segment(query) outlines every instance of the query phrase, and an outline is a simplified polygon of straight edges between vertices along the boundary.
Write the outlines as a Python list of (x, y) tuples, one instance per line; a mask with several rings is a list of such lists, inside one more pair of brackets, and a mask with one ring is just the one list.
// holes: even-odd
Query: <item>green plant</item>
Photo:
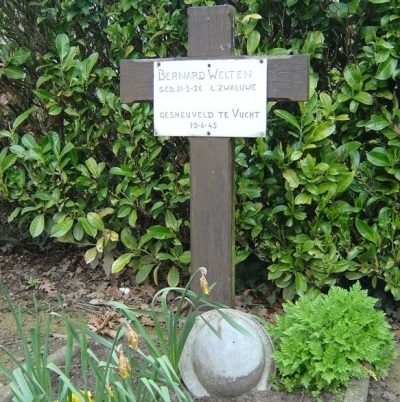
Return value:
[(327, 295), (315, 293), (300, 297), (296, 303), (290, 302), (284, 304), (284, 315), (277, 316), (276, 325), (270, 325), (269, 330), (273, 338), (275, 346), (274, 354), (280, 381), (288, 391), (301, 387), (318, 395), (322, 390), (336, 391), (342, 385), (346, 385), (352, 377), (361, 378), (371, 375), (384, 377), (395, 357), (394, 338), (384, 317), (383, 312), (374, 308), (376, 300), (368, 296), (366, 291), (361, 289), (360, 283), (355, 283), (349, 291), (339, 287), (332, 287)]
[[(60, 401), (87, 402), (119, 401), (126, 402), (162, 400), (169, 401), (171, 393), (181, 402), (191, 401), (191, 397), (181, 384), (178, 363), (186, 340), (202, 308), (220, 308), (227, 307), (209, 299), (208, 295), (212, 288), (208, 286), (205, 268), (199, 268), (184, 288), (166, 287), (155, 294), (149, 310), (133, 310), (120, 302), (107, 303), (118, 310), (126, 319), (119, 329), (113, 341), (108, 340), (88, 329), (82, 324), (75, 323), (65, 314), (50, 314), (44, 333), (41, 333), (39, 323), (32, 329), (29, 338), (23, 326), (21, 313), (16, 309), (0, 281), (0, 289), (4, 295), (13, 314), (23, 346), (25, 362), (21, 363), (9, 352), (0, 346), (11, 358), (18, 368), (12, 370), (0, 363), (0, 372), (4, 373), (11, 381), (10, 386), (16, 401), (31, 402), (41, 400), (48, 402)], [(49, 347), (51, 332), (51, 322), (55, 318), (65, 320), (67, 336), (65, 361), (62, 369), (49, 359)], [(107, 361), (101, 360), (92, 349), (92, 341), (107, 349)], [(141, 322), (137, 315), (147, 314), (154, 322), (154, 331), (149, 332)], [(250, 334), (221, 310), (222, 317), (238, 330)], [(199, 280), (203, 293), (197, 294), (189, 290), (193, 280)], [(73, 384), (70, 379), (72, 370), (79, 370), (82, 384)], [(73, 368), (72, 361), (74, 355), (79, 357), (79, 364)], [(55, 383), (51, 376), (52, 372), (57, 374), (59, 381)], [(210, 327), (217, 336), (217, 330)]]
[[(212, 287), (208, 288), (207, 282), (205, 278), (206, 272), (205, 268), (200, 268), (192, 275), (185, 288), (173, 287), (168, 287), (160, 290), (154, 296), (149, 310), (134, 310), (119, 302), (109, 302), (110, 305), (114, 307), (124, 315), (128, 321), (146, 343), (148, 349), (153, 359), (157, 359), (163, 356), (167, 356), (172, 367), (178, 374), (178, 364), (184, 345), (198, 315), (203, 308), (221, 308), (226, 306), (211, 300), (207, 296)], [(155, 337), (150, 335), (137, 316), (143, 314), (148, 315), (154, 324)], [(191, 282), (200, 279), (203, 290), (203, 294), (196, 294), (190, 290)], [(232, 326), (238, 327), (227, 315), (220, 311), (220, 313)], [(156, 307), (160, 304), (159, 308)]]
[[(0, 281), (0, 289), (6, 300), (16, 323), (24, 354), (23, 363), (4, 347), (0, 347), (12, 360), (16, 367), (13, 370), (0, 362), (0, 371), (7, 376), (10, 381), (10, 387), (15, 401), (23, 402), (46, 401), (98, 402), (113, 401), (127, 402), (142, 401), (170, 401), (170, 393), (174, 394), (179, 402), (190, 401), (190, 397), (181, 385), (178, 373), (170, 362), (168, 357), (160, 353), (155, 357), (137, 349), (134, 358), (132, 353), (128, 353), (128, 361), (117, 347), (125, 328), (121, 327), (113, 342), (108, 340), (89, 330), (85, 326), (72, 322), (65, 313), (61, 315), (54, 313), (50, 314), (43, 334), (38, 321), (28, 335), (23, 326), (23, 319), (20, 311), (16, 309)], [(55, 319), (61, 319), (65, 321), (67, 336), (65, 351), (65, 359), (60, 368), (49, 358), (49, 349), (51, 334), (51, 322)], [(95, 342), (105, 348), (109, 354), (106, 361), (99, 359), (93, 350), (91, 342)], [(82, 385), (73, 384), (70, 379), (73, 371), (79, 370)], [(79, 357), (79, 363), (76, 367), (71, 365), (75, 354)], [(122, 363), (130, 365), (128, 371), (123, 370)], [(52, 373), (57, 374), (58, 381), (54, 380)], [(149, 339), (149, 334), (143, 334)]]

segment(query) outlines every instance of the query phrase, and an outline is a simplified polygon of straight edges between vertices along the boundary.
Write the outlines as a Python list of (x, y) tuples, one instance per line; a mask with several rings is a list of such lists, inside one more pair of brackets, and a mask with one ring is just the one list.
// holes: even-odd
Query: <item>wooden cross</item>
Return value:
[[(234, 138), (198, 137), (190, 137), (190, 179), (191, 267), (193, 273), (201, 266), (208, 268), (207, 279), (209, 283), (216, 283), (211, 296), (215, 300), (234, 308), (234, 142)], [(227, 5), (221, 6), (188, 8), (188, 58), (197, 59), (217, 59), (232, 58), (234, 54), (234, 7)], [(306, 101), (309, 96), (309, 57), (305, 55), (268, 57), (267, 82), (267, 99), (272, 100)], [(153, 67), (157, 59), (143, 59), (141, 60), (122, 60), (120, 68), (120, 90), (121, 102), (153, 101), (154, 72)], [(194, 281), (193, 291), (199, 291), (198, 281)]]

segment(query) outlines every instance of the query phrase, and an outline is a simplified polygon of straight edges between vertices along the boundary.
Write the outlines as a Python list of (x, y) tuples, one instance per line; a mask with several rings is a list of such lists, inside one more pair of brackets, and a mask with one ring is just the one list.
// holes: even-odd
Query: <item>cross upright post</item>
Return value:
[[(228, 131), (234, 126), (226, 117), (227, 130), (214, 138), (209, 131), (206, 136), (189, 135), (190, 153), (190, 182), (191, 190), (190, 209), (191, 231), (191, 272), (196, 272), (199, 267), (205, 267), (207, 271), (207, 279), (210, 284), (216, 283), (210, 298), (234, 308), (234, 162), (234, 140)], [(225, 60), (242, 59), (234, 56), (234, 7), (227, 5), (221, 6), (188, 8), (188, 59), (172, 59), (179, 63), (183, 60)], [(278, 56), (263, 57), (268, 61), (266, 93), (267, 100), (281, 100), (302, 101), (308, 99), (309, 85), (309, 57), (304, 55)], [(120, 69), (121, 85), (120, 89), (121, 101), (125, 103), (137, 101), (153, 101), (155, 97), (154, 90), (155, 66), (168, 59), (146, 59), (144, 60), (122, 60)], [(194, 280), (192, 290), (199, 292), (199, 282)], [(179, 92), (179, 87), (175, 86), (172, 91)], [(189, 98), (191, 94), (181, 94)]]
[[(192, 274), (199, 267), (205, 267), (207, 271), (207, 279), (210, 284), (216, 283), (212, 293), (212, 298), (231, 307), (234, 306), (234, 155), (234, 142), (233, 138), (190, 137), (190, 187), (191, 260)], [(188, 9), (189, 26), (188, 31), (188, 57), (217, 57), (230, 56), (234, 54), (234, 6), (217, 6), (215, 7), (194, 7)], [(199, 281), (193, 281), (193, 290), (199, 292)]]

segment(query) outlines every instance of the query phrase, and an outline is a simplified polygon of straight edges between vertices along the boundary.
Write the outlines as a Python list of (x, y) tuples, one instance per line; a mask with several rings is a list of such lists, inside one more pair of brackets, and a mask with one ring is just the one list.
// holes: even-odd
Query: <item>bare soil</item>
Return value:
[[(85, 264), (83, 257), (84, 251), (71, 247), (53, 246), (46, 251), (37, 251), (16, 241), (8, 241), (0, 238), (0, 280), (5, 286), (15, 305), (21, 308), (24, 314), (24, 324), (27, 329), (36, 324), (38, 315), (43, 323), (50, 312), (61, 311), (57, 294), (61, 295), (63, 307), (70, 317), (82, 323), (96, 323), (96, 318), (104, 314), (104, 306), (94, 304), (93, 300), (116, 300), (121, 301), (132, 307), (143, 308), (149, 304), (156, 289), (150, 284), (137, 286), (128, 272), (107, 278), (101, 267), (91, 267)], [(233, 400), (237, 402), (254, 402), (258, 401), (271, 402), (338, 402), (343, 399), (344, 391), (336, 395), (325, 394), (318, 399), (304, 393), (292, 393), (280, 392), (275, 389), (264, 393), (252, 393)], [(377, 382), (371, 381), (368, 402), (400, 402), (400, 362), (398, 362), (388, 378)], [(14, 353), (21, 349), (21, 343), (11, 315), (3, 297), (0, 297), (0, 343)], [(63, 328), (54, 326), (51, 349), (55, 350), (64, 344)], [(0, 353), (0, 360), (7, 363), (6, 356)], [(200, 401), (219, 402), (215, 399), (201, 399)], [(394, 329), (398, 332), (399, 324), (394, 322)], [(124, 294), (123, 287), (130, 290), (128, 294)], [(35, 297), (37, 303), (32, 303)], [(4, 379), (0, 378), (0, 384)]]

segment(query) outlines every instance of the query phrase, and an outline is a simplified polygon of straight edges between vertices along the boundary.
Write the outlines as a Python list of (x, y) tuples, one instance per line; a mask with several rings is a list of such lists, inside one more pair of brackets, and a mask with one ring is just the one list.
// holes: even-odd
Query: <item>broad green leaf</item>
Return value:
[(47, 102), (53, 99), (53, 94), (52, 94), (48, 91), (43, 89), (39, 89), (34, 91), (35, 95), (42, 101)]
[(306, 193), (303, 192), (303, 193), (298, 194), (295, 199), (295, 205), (299, 205), (306, 204), (310, 205), (312, 202), (312, 198), (310, 194)]
[(388, 158), (386, 149), (381, 147), (376, 147), (371, 151), (367, 153), (367, 158), (369, 162), (375, 166), (386, 167), (391, 166), (391, 164)]
[(116, 260), (114, 262), (112, 265), (111, 272), (114, 274), (119, 272), (128, 264), (129, 264), (134, 255), (133, 253), (126, 253), (122, 255)]
[(377, 245), (378, 245), (378, 242), (377, 231), (376, 227), (371, 227), (365, 222), (358, 218), (357, 217), (355, 223), (358, 231), (361, 235), (363, 237), (369, 241)]
[(295, 212), (293, 215), (296, 220), (300, 220), (301, 221), (307, 218), (307, 214), (304, 212)]
[(274, 113), (277, 116), (283, 119), (296, 128), (297, 128), (299, 132), (301, 130), (300, 125), (295, 116), (294, 116), (290, 113), (284, 110), (275, 110)]
[(345, 158), (350, 154), (355, 151), (359, 149), (361, 145), (361, 143), (357, 141), (353, 141), (344, 144), (338, 147), (335, 152), (337, 156), (341, 158)]
[(176, 259), (177, 258), (173, 255), (169, 253), (159, 253), (156, 255), (156, 259), (160, 261), (175, 261)]
[(353, 90), (359, 91), (362, 87), (362, 79), (361, 74), (358, 68), (353, 65), (349, 65), (345, 68), (344, 73), (344, 77), (346, 81), (350, 86)]
[(259, 32), (257, 30), (253, 30), (249, 36), (249, 37), (247, 40), (246, 47), (248, 56), (249, 55), (253, 55), (255, 52), (259, 44), (261, 36)]
[(320, 141), (328, 137), (335, 132), (336, 126), (337, 125), (333, 122), (327, 121), (317, 126), (310, 140), (310, 142), (315, 142)]
[(13, 65), (10, 65), (3, 69), (3, 73), (7, 76), (12, 79), (24, 79), (26, 75), (24, 71), (21, 67)]
[(135, 281), (138, 285), (139, 284), (146, 280), (151, 271), (155, 266), (154, 264), (146, 264), (139, 268), (139, 269), (136, 275)]
[(98, 177), (97, 166), (98, 166), (97, 163), (93, 157), (91, 157), (85, 161), (85, 164), (88, 169), (92, 175), (96, 178)]
[(280, 212), (284, 212), (288, 210), (288, 206), (284, 205), (279, 205), (275, 207), (274, 207), (271, 212), (272, 215), (276, 214)]
[(1, 173), (6, 171), (9, 168), (16, 162), (17, 158), (17, 156), (13, 154), (8, 154), (7, 156), (7, 148), (3, 148), (2, 152), (0, 154), (0, 175), (1, 177)]
[(94, 238), (97, 234), (97, 229), (95, 228), (91, 225), (86, 217), (79, 217), (78, 220), (81, 224), (85, 232), (90, 236)]
[(165, 224), (167, 228), (172, 230), (175, 232), (179, 231), (180, 221), (176, 219), (172, 212), (169, 210), (167, 210), (165, 214)]
[(71, 156), (74, 154), (71, 152), (74, 148), (75, 150), (75, 145), (70, 142), (67, 142), (62, 150), (60, 154), (60, 158), (63, 158), (65, 155), (70, 154), (69, 156)]
[(329, 111), (332, 107), (332, 100), (330, 96), (324, 92), (323, 92), (319, 95), (321, 103), (323, 107), (326, 111)]
[(388, 58), (385, 62), (381, 63), (378, 68), (375, 77), (379, 80), (386, 80), (390, 78), (392, 76), (396, 69), (398, 64), (398, 59), (394, 58)]
[(78, 241), (78, 242), (82, 240), (84, 235), (84, 230), (82, 225), (79, 221), (74, 225), (73, 230), (73, 235), (76, 241)]
[(347, 172), (349, 173), (342, 174), (339, 179), (337, 183), (337, 186), (336, 191), (338, 194), (343, 192), (344, 191), (350, 186), (353, 181), (355, 173), (356, 172)]
[(329, 4), (328, 8), (329, 16), (340, 19), (342, 19), (348, 16), (349, 14), (349, 7), (347, 4), (343, 3), (339, 3), (334, 2), (334, 3)]
[(142, 246), (154, 238), (153, 237), (148, 230), (144, 235), (140, 237), (138, 245), (139, 250)]
[(286, 180), (291, 188), (293, 188), (293, 189), (298, 187), (300, 182), (299, 183), (299, 178), (295, 171), (291, 169), (287, 169), (283, 172), (283, 176)]
[(100, 231), (103, 231), (104, 229), (104, 224), (102, 219), (99, 214), (98, 214), (94, 212), (89, 212), (87, 215), (88, 222), (96, 229)]
[(49, 109), (48, 113), (51, 115), (55, 116), (60, 114), (62, 111), (62, 107), (58, 105), (52, 105)]
[(125, 216), (129, 215), (132, 209), (132, 206), (130, 205), (125, 205), (121, 207), (118, 210), (117, 216), (120, 218), (127, 217)]
[(174, 236), (169, 229), (164, 226), (158, 225), (154, 225), (156, 226), (153, 226), (148, 229), (148, 233), (152, 238), (160, 240), (163, 240), (174, 237)]
[(363, 104), (368, 105), (373, 105), (373, 98), (369, 93), (362, 91), (361, 91), (356, 94), (355, 93), (354, 99)]
[(62, 61), (67, 55), (70, 48), (70, 44), (68, 36), (66, 34), (62, 33), (63, 34), (58, 34), (56, 38), (56, 48), (59, 56)]
[(240, 263), (247, 259), (250, 254), (250, 251), (246, 250), (241, 250), (237, 252), (235, 256), (235, 265), (239, 264)]
[(294, 151), (290, 156), (290, 160), (293, 161), (299, 160), (303, 155), (303, 152), (301, 151)]
[(367, 128), (373, 130), (378, 131), (382, 130), (387, 127), (390, 126), (391, 122), (390, 122), (382, 116), (376, 114), (372, 114), (371, 118), (365, 126)]
[(29, 49), (22, 47), (20, 48), (18, 48), (12, 56), (12, 61), (17, 64), (20, 65), (28, 61), (31, 57), (31, 52)]
[(51, 231), (51, 237), (60, 237), (65, 235), (72, 228), (74, 221), (72, 218), (66, 218), (65, 220), (52, 226)]
[(174, 266), (172, 266), (169, 271), (167, 277), (167, 281), (169, 286), (172, 287), (176, 287), (179, 283), (180, 276), (179, 273), (178, 269)]
[(83, 78), (86, 79), (88, 78), (92, 70), (98, 59), (99, 55), (98, 53), (93, 53), (86, 59), (82, 62), (80, 67), (82, 74)]
[(183, 264), (189, 264), (191, 260), (191, 252), (189, 251), (185, 251), (178, 257), (179, 261)]
[(45, 223), (44, 214), (39, 214), (41, 215), (37, 215), (32, 221), (30, 225), (30, 233), (33, 238), (34, 238), (38, 236), (43, 232)]
[(129, 249), (134, 250), (136, 246), (136, 241), (133, 236), (131, 230), (127, 228), (124, 228), (121, 233), (121, 240), (124, 246)]
[(305, 158), (300, 161), (300, 166), (303, 173), (309, 178), (313, 178), (315, 175), (315, 166), (316, 162), (315, 158), (308, 154)]

